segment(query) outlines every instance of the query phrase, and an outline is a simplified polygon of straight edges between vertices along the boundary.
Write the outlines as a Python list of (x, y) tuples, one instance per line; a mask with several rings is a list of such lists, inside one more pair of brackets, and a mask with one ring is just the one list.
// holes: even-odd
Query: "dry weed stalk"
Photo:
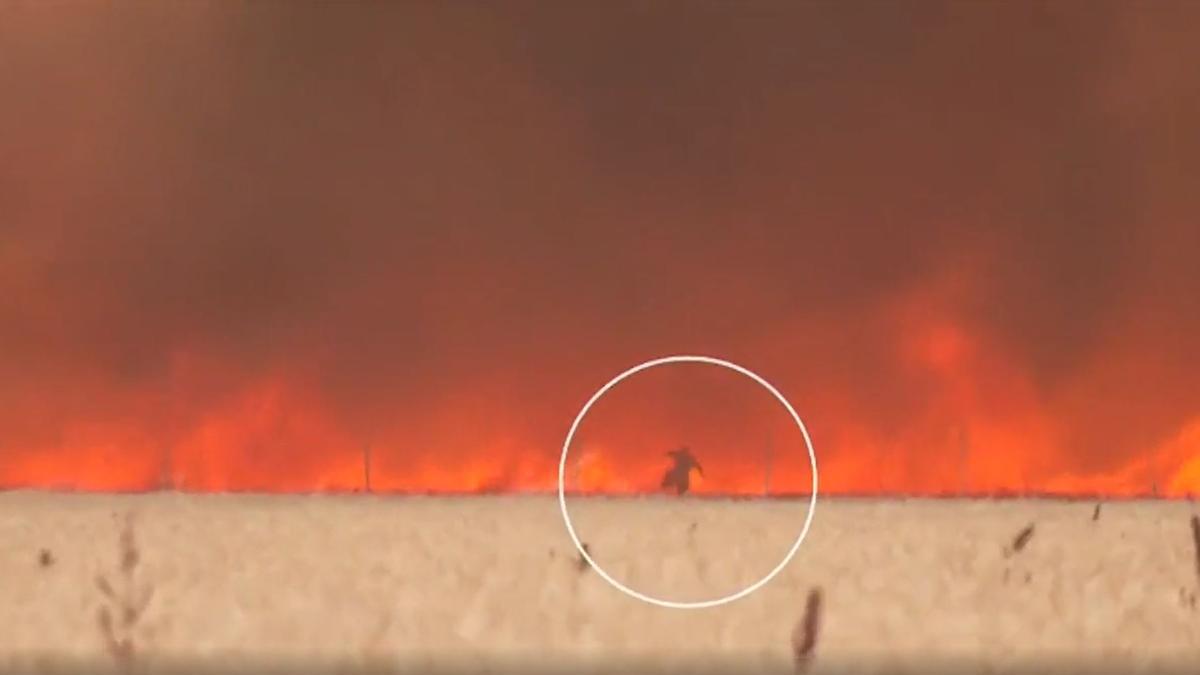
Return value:
[[(577, 570), (581, 573), (587, 570), (589, 566), (589, 562), (582, 553), (577, 555)], [(581, 547), (584, 553), (585, 553), (589, 556), (591, 555), (591, 551), (587, 543), (582, 543)]]
[(153, 596), (154, 588), (150, 583), (139, 583), (137, 573), (141, 558), (135, 535), (132, 516), (126, 516), (124, 526), (118, 538), (118, 564), (116, 574), (117, 582), (115, 586), (105, 574), (96, 576), (95, 584), (103, 599), (97, 618), (97, 624), (108, 651), (119, 666), (131, 667), (137, 654), (136, 635), (139, 624)]
[(1180, 587), (1178, 595), (1178, 599), (1181, 607), (1194, 611), (1196, 610), (1197, 604), (1197, 597), (1195, 592), (1189, 591), (1184, 587)]
[(708, 564), (707, 558), (700, 549), (696, 536), (698, 526), (698, 522), (692, 522), (687, 531), (687, 547), (695, 562), (695, 567), (698, 578), (702, 580), (707, 578)]
[(809, 590), (804, 614), (800, 622), (794, 627), (792, 635), (792, 644), (795, 667), (798, 673), (806, 671), (813, 661), (820, 628), (822, 607), (822, 593), (820, 587), (815, 587)]
[(1191, 519), (1191, 526), (1193, 538), (1195, 564), (1198, 577), (1200, 579), (1200, 516), (1193, 515)]
[(1031, 523), (1016, 535), (1010, 547), (1005, 550), (1005, 557), (1021, 552), (1033, 537), (1035, 530), (1035, 524)]

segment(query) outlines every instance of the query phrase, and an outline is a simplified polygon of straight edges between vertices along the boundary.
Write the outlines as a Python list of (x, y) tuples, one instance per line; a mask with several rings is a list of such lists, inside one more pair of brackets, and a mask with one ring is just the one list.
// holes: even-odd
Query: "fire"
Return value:
[[(480, 385), (443, 399), (432, 414), (412, 415), (368, 434), (351, 424), (325, 391), (304, 378), (271, 371), (245, 383), (215, 362), (190, 355), (173, 359), (168, 391), (180, 392), (185, 405), (164, 406), (163, 397), (121, 391), (97, 411), (54, 420), (61, 428), (23, 446), (6, 444), (0, 486), (98, 490), (134, 490), (431, 493), (553, 492), (557, 484), (560, 446), (532, 436), (518, 414), (504, 406), (502, 382)], [(961, 279), (952, 284), (932, 285), (899, 295), (878, 326), (896, 339), (890, 355), (899, 386), (922, 393), (923, 400), (885, 428), (870, 422), (851, 392), (836, 389), (804, 396), (802, 408), (816, 446), (823, 493), (994, 494), (1032, 493), (1184, 496), (1200, 491), (1200, 417), (1194, 417), (1158, 445), (1101, 469), (1077, 462), (1063, 449), (1070, 427), (1053, 412), (1060, 403), (1039, 390), (1016, 360), (957, 311), (952, 297), (938, 289), (964, 286)], [(776, 401), (754, 386), (706, 377), (690, 381), (678, 373), (639, 383), (630, 379), (592, 409), (568, 454), (565, 485), (569, 492), (626, 494), (656, 492), (669, 461), (664, 452), (685, 443), (693, 447), (705, 470), (691, 474), (693, 494), (801, 494), (810, 490), (811, 473), (803, 438)]]
[[(3, 486), (97, 490), (268, 491), (357, 491), (438, 493), (551, 492), (557, 484), (558, 448), (538, 448), (517, 437), (469, 439), (480, 451), (442, 462), (436, 452), (406, 453), (402, 439), (368, 444), (341, 426), (317, 394), (273, 377), (243, 389), (165, 440), (128, 421), (69, 423), (56, 444), (22, 450), (1, 466)], [(822, 490), (826, 493), (1028, 493), (1136, 495), (1158, 490), (1162, 495), (1181, 496), (1200, 491), (1200, 417), (1191, 421), (1169, 441), (1116, 469), (1089, 473), (1055, 466), (1057, 430), (1048, 415), (1017, 403), (1027, 393), (1017, 381), (998, 394), (984, 395), (960, 377), (972, 358), (961, 331), (941, 328), (918, 336), (915, 362), (944, 378), (944, 405), (914, 422), (901, 435), (889, 437), (860, 424), (839, 420), (816, 427)], [(810, 479), (804, 445), (793, 438), (775, 447), (746, 445), (728, 453), (713, 445), (697, 448), (705, 473), (692, 472), (694, 494), (777, 494), (806, 492)], [(566, 486), (571, 493), (654, 493), (669, 460), (659, 450), (673, 447), (677, 440), (660, 432), (650, 432), (636, 453), (620, 452), (610, 443), (581, 442), (568, 455)], [(1156, 487), (1153, 478), (1156, 464), (1169, 468)], [(639, 428), (631, 424), (622, 438), (634, 438)]]
[(592, 447), (581, 449), (581, 455), (574, 463), (573, 480), (568, 479), (567, 486), (572, 490), (585, 493), (594, 492), (611, 492), (626, 493), (636, 491), (631, 482), (621, 474), (620, 468), (608, 459), (603, 449)]
[[(0, 486), (100, 490), (134, 490), (431, 493), (550, 492), (556, 490), (560, 452), (557, 434), (534, 434), (532, 424), (505, 400), (506, 381), (483, 382), (443, 398), (432, 408), (368, 432), (351, 421), (326, 391), (309, 379), (277, 369), (247, 380), (217, 361), (181, 354), (173, 358), (166, 390), (179, 398), (122, 389), (103, 399), (103, 382), (92, 383), (54, 415), (38, 419), (55, 432), (29, 436), (24, 445), (7, 440), (0, 469)], [(872, 393), (832, 388), (797, 395), (816, 445), (823, 493), (1033, 493), (1184, 496), (1200, 490), (1200, 417), (1193, 417), (1159, 444), (1106, 466), (1089, 467), (1065, 450), (1071, 423), (1054, 412), (1064, 404), (1039, 389), (1018, 361), (955, 307), (957, 294), (971, 283), (961, 276), (898, 294), (875, 325), (894, 340), (889, 352), (895, 386), (920, 394), (920, 401), (881, 425), (862, 406)], [(685, 443), (693, 448), (705, 471), (691, 474), (694, 494), (800, 494), (810, 490), (811, 473), (804, 439), (776, 401), (752, 384), (677, 373), (655, 379), (640, 375), (617, 388), (588, 414), (568, 455), (565, 486), (571, 493), (655, 493), (669, 461), (664, 452)], [(104, 406), (83, 406), (91, 400), (107, 400)]]
[(1152, 457), (1162, 457), (1165, 464), (1179, 466), (1165, 487), (1168, 493), (1175, 495), (1189, 495), (1200, 494), (1200, 416), (1197, 416), (1184, 426), (1177, 435), (1151, 454)]
[[(0, 161), (0, 486), (94, 490), (466, 492), (554, 491), (563, 439), (575, 414), (599, 385), (633, 363), (670, 354), (709, 354), (745, 365), (781, 388), (809, 425), (824, 493), (1080, 493), (1184, 495), (1200, 489), (1200, 327), (1194, 109), (1198, 3), (1166, 3), (1151, 13), (1111, 5), (1039, 24), (1015, 53), (1008, 35), (1032, 20), (1022, 3), (960, 3), (953, 21), (933, 21), (915, 51), (908, 34), (885, 35), (883, 17), (795, 2), (791, 20), (739, 19), (737, 3), (713, 3), (689, 31), (676, 30), (666, 9), (632, 18), (554, 11), (530, 21), (475, 17), (447, 3), (335, 3), (294, 17), (213, 9), (218, 3), (122, 3), (117, 21), (106, 3), (0, 3), (3, 87)], [(806, 444), (778, 403), (746, 381), (641, 373), (598, 403), (567, 456), (571, 490), (657, 493), (669, 450), (688, 444), (704, 467), (692, 490), (703, 495), (804, 493), (813, 483)], [(873, 47), (871, 59), (821, 42), (832, 33)], [(605, 49), (622, 44), (639, 64)]]

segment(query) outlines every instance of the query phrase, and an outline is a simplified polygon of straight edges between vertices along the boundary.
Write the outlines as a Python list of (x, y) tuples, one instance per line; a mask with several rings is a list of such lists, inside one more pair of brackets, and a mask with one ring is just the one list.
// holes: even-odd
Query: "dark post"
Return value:
[(369, 443), (364, 446), (364, 480), (365, 490), (368, 494), (372, 492), (371, 477), (371, 447)]
[(960, 456), (960, 492), (962, 496), (966, 496), (969, 491), (968, 465), (969, 463), (969, 439), (966, 427), (959, 428)]
[(771, 484), (772, 461), (773, 447), (773, 439), (768, 439), (765, 454), (764, 492), (764, 497), (769, 497)]
[(171, 491), (174, 489), (173, 480), (173, 471), (172, 452), (169, 446), (164, 449), (163, 454), (162, 464), (160, 468), (159, 489), (163, 491)]

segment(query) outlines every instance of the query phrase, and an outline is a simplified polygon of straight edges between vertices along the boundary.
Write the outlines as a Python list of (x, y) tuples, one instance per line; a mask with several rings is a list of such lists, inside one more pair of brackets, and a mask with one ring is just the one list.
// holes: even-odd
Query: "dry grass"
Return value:
[(1031, 523), (1024, 528), (1013, 538), (1012, 542), (1005, 550), (1006, 557), (1019, 553), (1023, 550), (1033, 537), (1035, 530), (1035, 524)]
[(1200, 578), (1200, 516), (1193, 515), (1190, 522), (1191, 526), (1193, 547), (1195, 563), (1198, 578)]
[(794, 629), (792, 637), (792, 645), (795, 664), (798, 672), (804, 672), (809, 668), (814, 658), (820, 626), (822, 603), (822, 596), (820, 588), (814, 588), (809, 591), (803, 616)]
[(154, 585), (139, 578), (138, 568), (142, 557), (137, 544), (132, 515), (126, 515), (118, 540), (118, 562), (115, 572), (97, 575), (95, 585), (101, 596), (101, 603), (97, 613), (97, 626), (106, 649), (116, 664), (123, 668), (131, 668), (138, 653), (140, 632), (144, 615), (154, 596)]
[(577, 554), (577, 558), (576, 565), (579, 572), (585, 572), (590, 566), (590, 564), (583, 554), (584, 553), (591, 557), (592, 553), (589, 545), (585, 542), (581, 542), (582, 553)]
[[(0, 498), (0, 665), (47, 652), (124, 664), (183, 658), (293, 658), (310, 665), (344, 659), (429, 664), (449, 659), (472, 663), (525, 659), (657, 663), (728, 662), (787, 672), (802, 664), (810, 673), (853, 663), (859, 672), (938, 659), (970, 659), (996, 669), (1020, 659), (1081, 655), (1112, 662), (1137, 655), (1145, 664), (1200, 657), (1200, 624), (1193, 591), (1200, 576), (1196, 531), (1187, 534), (1188, 504), (1172, 502), (1107, 503), (1102, 524), (1088, 519), (1092, 504), (1027, 501), (998, 502), (822, 500), (809, 537), (792, 564), (760, 591), (730, 605), (703, 611), (668, 610), (639, 603), (610, 587), (598, 574), (583, 574), (552, 497), (445, 498), (200, 496), (69, 496), (11, 492)], [(643, 592), (678, 600), (710, 599), (758, 579), (778, 562), (800, 529), (806, 506), (792, 502), (721, 502), (683, 499), (573, 500), (571, 516), (597, 562), (617, 579)], [(113, 512), (137, 511), (138, 521), (111, 518)], [(38, 563), (42, 550), (55, 552), (50, 566)]]

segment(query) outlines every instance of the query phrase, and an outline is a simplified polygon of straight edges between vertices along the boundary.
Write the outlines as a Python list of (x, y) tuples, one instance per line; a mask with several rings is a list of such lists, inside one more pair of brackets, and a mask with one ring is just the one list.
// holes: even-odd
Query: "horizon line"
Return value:
[[(169, 494), (185, 495), (306, 496), (419, 497), (514, 497), (558, 496), (558, 490), (513, 490), (491, 489), (467, 490), (393, 490), (335, 489), (289, 490), (252, 489), (198, 490), (153, 488), (99, 490), (83, 489), (66, 486), (0, 486), (0, 494), (22, 492), (67, 495), (138, 495)], [(817, 498), (852, 499), (1004, 500), (1123, 501), (1153, 500), (1166, 501), (1194, 501), (1195, 494), (1176, 495), (1150, 492), (1125, 493), (1075, 492), (1044, 490), (1017, 491), (1009, 490), (957, 492), (943, 491), (830, 491), (818, 491)], [(811, 499), (811, 492), (750, 493), (746, 492), (694, 492), (681, 495), (656, 491), (588, 491), (568, 490), (563, 493), (568, 497), (601, 498), (658, 498), (695, 501), (715, 500), (736, 501), (786, 501)]]

